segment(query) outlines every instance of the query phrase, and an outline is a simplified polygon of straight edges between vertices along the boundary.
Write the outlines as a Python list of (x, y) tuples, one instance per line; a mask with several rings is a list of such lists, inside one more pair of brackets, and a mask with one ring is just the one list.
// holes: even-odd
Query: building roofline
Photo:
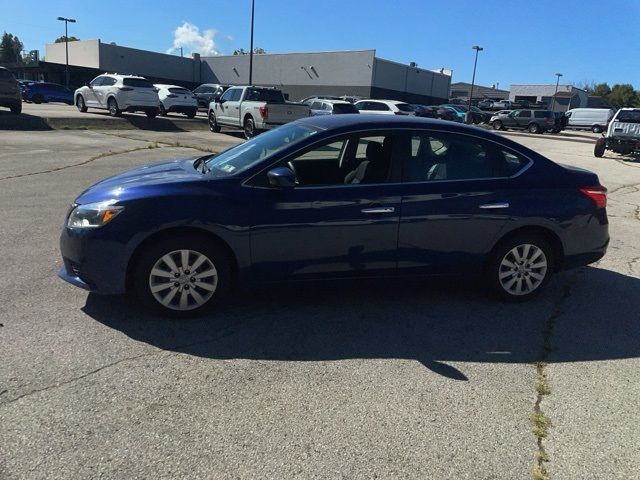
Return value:
[[(375, 57), (376, 49), (363, 49), (361, 50), (333, 50), (329, 51), (299, 52), (282, 52), (274, 53), (254, 54), (254, 56), (271, 56), (294, 55), (312, 55), (319, 54), (342, 53), (354, 53), (373, 52)], [(238, 58), (247, 57), (250, 55), (248, 53), (243, 55), (217, 55), (203, 56), (201, 53), (201, 58)]]

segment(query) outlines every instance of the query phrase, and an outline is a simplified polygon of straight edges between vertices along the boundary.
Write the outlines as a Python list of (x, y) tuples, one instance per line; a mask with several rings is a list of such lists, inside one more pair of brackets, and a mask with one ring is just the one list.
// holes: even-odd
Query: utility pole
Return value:
[(180, 47), (180, 52), (182, 58), (183, 56), (183, 47)]
[(65, 22), (65, 49), (66, 53), (65, 74), (65, 86), (69, 89), (69, 65), (68, 42), (68, 23), (76, 23), (75, 19), (63, 17), (58, 17), (57, 20)]
[(249, 81), (249, 86), (253, 86), (253, 82), (252, 73), (253, 67), (254, 33), (254, 14), (255, 0), (252, 0), (251, 17), (250, 45), (250, 50)]
[(472, 79), (471, 88), (469, 95), (468, 106), (467, 119), (467, 123), (470, 123), (471, 115), (471, 105), (473, 94), (473, 90), (475, 81), (475, 77), (477, 64), (478, 55), (479, 51), (483, 51), (483, 48), (477, 45), (476, 45), (471, 48), (476, 51), (475, 55), (475, 59)]
[(555, 73), (556, 77), (557, 75), (557, 80), (554, 94), (552, 102), (552, 106), (551, 109), (553, 112), (555, 107), (556, 95), (558, 90), (560, 77), (564, 75), (561, 73)]

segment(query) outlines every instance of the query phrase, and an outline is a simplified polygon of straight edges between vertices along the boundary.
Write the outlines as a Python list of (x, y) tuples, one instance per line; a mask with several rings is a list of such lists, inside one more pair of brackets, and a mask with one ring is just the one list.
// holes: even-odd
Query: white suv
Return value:
[(152, 118), (157, 117), (159, 106), (159, 99), (157, 90), (150, 81), (142, 77), (128, 75), (104, 74), (95, 78), (88, 84), (76, 90), (74, 94), (74, 102), (80, 112), (86, 112), (88, 108), (94, 108), (107, 109), (112, 116), (120, 116), (123, 111), (130, 112), (141, 111), (146, 113), (147, 117)]
[(373, 114), (396, 115), (415, 115), (415, 110), (406, 103), (404, 102), (393, 100), (376, 100), (370, 99), (368, 100), (363, 100), (359, 101), (354, 104), (360, 113)]
[(198, 104), (197, 97), (189, 90), (183, 87), (174, 85), (158, 84), (153, 84), (158, 90), (160, 114), (164, 116), (171, 112), (182, 113), (193, 119), (197, 115)]

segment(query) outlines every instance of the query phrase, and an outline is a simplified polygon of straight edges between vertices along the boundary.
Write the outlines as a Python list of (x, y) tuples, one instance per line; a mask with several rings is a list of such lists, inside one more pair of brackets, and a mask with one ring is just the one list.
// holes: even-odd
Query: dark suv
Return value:
[(192, 91), (195, 96), (196, 96), (198, 104), (198, 108), (206, 110), (209, 108), (209, 104), (222, 95), (229, 87), (228, 85), (212, 84), (202, 84)]
[(3, 67), (0, 67), (0, 106), (6, 107), (10, 108), (11, 112), (17, 114), (21, 113), (22, 109), (22, 99), (18, 83), (12, 73), (7, 69)]
[(527, 130), (531, 133), (543, 133), (547, 131), (552, 131), (557, 130), (556, 119), (554, 112), (547, 110), (537, 110), (524, 109), (513, 111), (508, 115), (499, 118), (492, 122), (492, 127), (497, 130), (508, 129), (520, 129)]

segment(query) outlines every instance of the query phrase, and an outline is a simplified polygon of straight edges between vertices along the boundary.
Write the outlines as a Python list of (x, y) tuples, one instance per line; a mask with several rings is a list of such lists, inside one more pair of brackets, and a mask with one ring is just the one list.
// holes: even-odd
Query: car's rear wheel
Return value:
[(110, 115), (114, 117), (120, 117), (122, 113), (118, 106), (116, 99), (112, 97), (113, 98), (109, 98), (107, 105), (108, 105), (108, 110)]
[(528, 131), (533, 134), (536, 134), (541, 132), (541, 130), (540, 126), (536, 123), (531, 123), (528, 127)]
[(225, 252), (208, 238), (195, 236), (178, 236), (162, 240), (145, 249), (136, 266), (134, 273), (134, 285), (137, 296), (147, 306), (164, 314), (174, 316), (188, 316), (205, 311), (214, 305), (230, 289), (231, 279), (231, 269), (229, 260)]
[(499, 244), (492, 253), (485, 271), (485, 279), (492, 293), (505, 300), (518, 302), (527, 300), (538, 294), (549, 280), (554, 269), (555, 261), (552, 248), (544, 237), (535, 233), (523, 233), (507, 239)]
[(158, 114), (158, 109), (150, 109), (145, 111), (147, 118), (151, 119), (155, 118)]
[(255, 124), (253, 118), (249, 117), (247, 117), (244, 122), (244, 133), (245, 137), (247, 140), (253, 138), (256, 134)]
[(216, 116), (215, 116), (214, 112), (210, 111), (208, 117), (208, 122), (210, 131), (216, 133), (220, 132), (220, 126), (217, 122)]
[(197, 109), (194, 108), (194, 109), (187, 111), (186, 115), (187, 115), (188, 118), (195, 118), (195, 117), (197, 113)]
[(497, 120), (495, 120), (492, 124), (493, 129), (496, 130), (502, 130), (503, 128), (503, 124), (501, 121)]
[(15, 103), (17, 104), (13, 104), (10, 108), (10, 111), (14, 114), (20, 114), (22, 111), (22, 104), (20, 103)]
[(601, 133), (603, 130), (601, 126), (599, 125), (594, 125), (592, 128), (592, 132), (595, 133)]
[(594, 156), (599, 158), (603, 157), (604, 154), (606, 149), (606, 140), (603, 138), (599, 138), (596, 143), (594, 147)]
[(79, 111), (83, 113), (87, 112), (88, 108), (86, 106), (84, 99), (81, 95), (79, 95), (76, 100), (76, 106)]
[(161, 116), (167, 116), (167, 112), (163, 104), (161, 102), (159, 105), (159, 112)]
[(32, 99), (33, 103), (38, 104), (40, 104), (44, 102), (44, 99), (43, 95), (39, 94), (36, 94), (32, 96)]

